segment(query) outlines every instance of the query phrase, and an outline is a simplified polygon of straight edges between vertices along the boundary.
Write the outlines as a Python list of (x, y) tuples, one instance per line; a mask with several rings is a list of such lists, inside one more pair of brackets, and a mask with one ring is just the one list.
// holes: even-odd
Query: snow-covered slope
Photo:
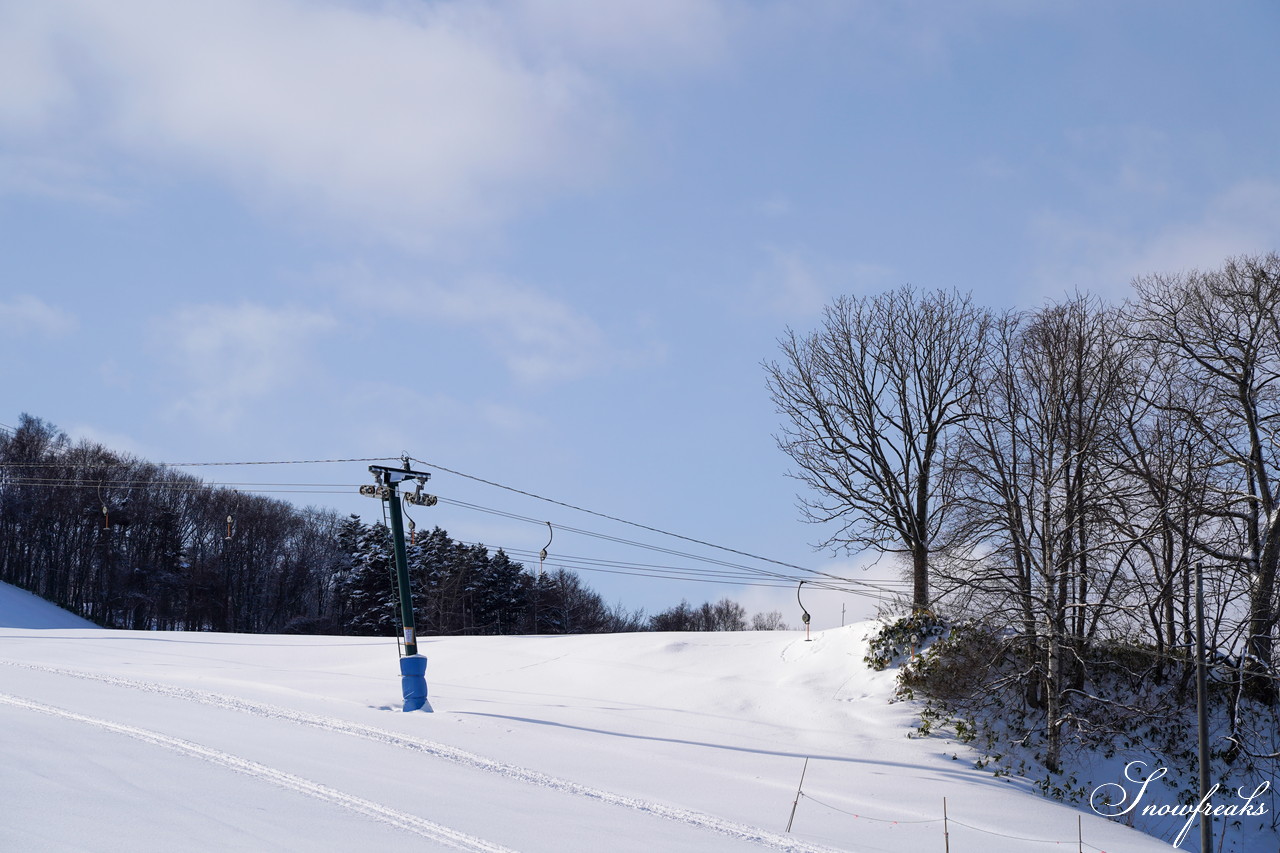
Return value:
[[(431, 711), (401, 714), (396, 644), (382, 639), (126, 632), (77, 627), (66, 614), (45, 609), (46, 626), (32, 624), (29, 595), (0, 585), (0, 626), (0, 653), (0, 732), (5, 768), (0, 775), (0, 849), (45, 851), (445, 849), (547, 851), (943, 851), (945, 828), (952, 851), (1077, 850), (1077, 811), (1025, 793), (1018, 784), (975, 769), (963, 748), (940, 739), (907, 739), (914, 718), (909, 704), (888, 704), (893, 674), (869, 672), (862, 662), (867, 625), (816, 633), (811, 643), (795, 632), (426, 639)], [(1168, 851), (1168, 845), (1087, 813), (1081, 822), (1085, 850)], [(802, 772), (805, 780), (790, 833), (786, 831)]]
[(94, 628), (93, 623), (79, 617), (33, 594), (7, 584), (0, 583), (0, 628), (48, 629), (71, 628)]

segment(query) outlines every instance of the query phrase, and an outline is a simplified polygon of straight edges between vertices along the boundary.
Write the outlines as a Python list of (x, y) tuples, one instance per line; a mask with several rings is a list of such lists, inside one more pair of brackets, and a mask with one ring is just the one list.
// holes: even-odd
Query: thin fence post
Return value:
[(943, 797), (943, 811), (944, 815), (943, 819), (944, 825), (944, 849), (945, 853), (949, 853), (949, 830), (947, 806), (947, 798)]
[(1077, 814), (1078, 828), (1078, 853), (1083, 853), (1082, 826), (1082, 815)]
[(796, 795), (788, 822), (786, 832), (790, 834), (796, 810), (801, 793), (802, 788), (805, 775), (807, 771), (807, 765), (809, 758), (806, 757), (799, 786), (798, 786)]

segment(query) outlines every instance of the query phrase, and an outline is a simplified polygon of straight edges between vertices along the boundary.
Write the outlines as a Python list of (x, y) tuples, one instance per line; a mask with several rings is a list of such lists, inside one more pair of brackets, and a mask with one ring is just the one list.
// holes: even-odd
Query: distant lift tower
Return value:
[(427, 688), (425, 677), (427, 658), (418, 654), (404, 534), (404, 527), (398, 487), (401, 482), (411, 479), (417, 482), (414, 492), (403, 494), (403, 501), (414, 505), (431, 506), (436, 504), (437, 497), (422, 492), (422, 488), (430, 477), (429, 473), (410, 470), (409, 459), (405, 457), (402, 469), (374, 465), (368, 466), (375, 479), (375, 485), (360, 487), (360, 493), (367, 496), (381, 498), (387, 511), (393, 540), (403, 636), (403, 653), (400, 659), (404, 712), (419, 710), (426, 704)]

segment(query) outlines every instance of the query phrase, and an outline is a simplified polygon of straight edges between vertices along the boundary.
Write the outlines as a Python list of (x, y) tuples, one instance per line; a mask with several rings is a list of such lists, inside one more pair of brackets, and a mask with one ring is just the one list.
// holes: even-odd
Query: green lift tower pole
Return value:
[(388, 506), (391, 530), (393, 538), (398, 590), (403, 634), (405, 655), (414, 655), (418, 654), (415, 632), (415, 624), (408, 571), (402, 512), (397, 489), (395, 483), (388, 483), (388, 493), (384, 499)]
[(422, 487), (430, 477), (430, 473), (413, 471), (406, 456), (402, 469), (373, 465), (369, 469), (378, 485), (362, 487), (360, 493), (382, 499), (388, 511), (393, 541), (404, 648), (401, 660), (402, 685), (405, 702), (404, 711), (417, 710), (426, 703), (425, 659), (419, 655), (416, 635), (403, 526), (403, 519), (398, 484), (409, 479), (417, 480), (417, 486), (413, 493), (403, 493), (403, 500), (416, 505), (431, 506), (437, 502), (435, 496), (422, 493)]

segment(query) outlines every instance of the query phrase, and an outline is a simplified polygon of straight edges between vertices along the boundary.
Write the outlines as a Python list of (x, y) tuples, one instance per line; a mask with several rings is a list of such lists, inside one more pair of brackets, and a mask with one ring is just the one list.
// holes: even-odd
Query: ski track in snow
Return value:
[(0, 693), (0, 703), (70, 720), (123, 735), (205, 761), (351, 811), (459, 850), (481, 853), (516, 853), (511, 849), (433, 822), (234, 755), (186, 740), (135, 727), (88, 716), (6, 694)]
[[(645, 813), (655, 817), (707, 830), (788, 853), (841, 853), (834, 848), (809, 843), (757, 827), (717, 817), (706, 813), (627, 796), (584, 785), (527, 768), (501, 762), (442, 743), (402, 735), (354, 722), (302, 712), (216, 693), (63, 668), (0, 660), (0, 664), (96, 681), (272, 719), (279, 719), (319, 729), (417, 751), (460, 765), (500, 775), (509, 779)], [(402, 814), (368, 802), (372, 807), (397, 815)], [(58, 713), (71, 718), (89, 720), (66, 712)], [(505, 848), (493, 846), (473, 849), (500, 850)], [(291, 776), (307, 786), (322, 787)], [(129, 733), (130, 727), (120, 725), (118, 729)], [(278, 773), (260, 765), (254, 765), (272, 773)], [(368, 803), (352, 796), (352, 802)], [(184, 745), (189, 742), (165, 738)], [(188, 744), (199, 751), (206, 748)], [(404, 814), (408, 820), (421, 820)], [(333, 790), (338, 797), (347, 797)], [(234, 761), (244, 761), (228, 755)]]

